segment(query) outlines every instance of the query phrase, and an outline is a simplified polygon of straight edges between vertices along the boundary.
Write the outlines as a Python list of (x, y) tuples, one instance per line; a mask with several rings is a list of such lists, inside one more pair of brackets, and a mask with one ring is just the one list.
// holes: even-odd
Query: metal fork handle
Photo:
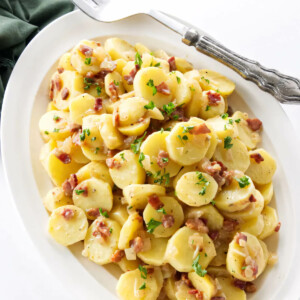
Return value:
[(246, 79), (255, 83), (263, 90), (271, 94), (282, 103), (295, 103), (300, 104), (300, 81), (296, 78), (282, 74), (274, 69), (269, 69), (264, 67), (257, 62), (241, 56), (230, 50), (211, 38), (204, 35), (200, 35), (196, 30), (189, 28), (184, 35), (182, 40), (186, 45), (195, 46), (197, 50), (223, 63), (237, 72)]

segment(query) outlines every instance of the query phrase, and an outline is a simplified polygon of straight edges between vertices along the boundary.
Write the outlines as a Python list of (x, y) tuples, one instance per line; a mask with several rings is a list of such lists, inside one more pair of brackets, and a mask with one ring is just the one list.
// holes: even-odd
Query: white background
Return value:
[[(300, 60), (298, 56), (300, 52), (300, 2), (296, 0), (263, 0), (205, 0), (186, 0), (179, 4), (174, 4), (174, 0), (154, 0), (145, 1), (145, 5), (162, 10), (186, 20), (207, 32), (229, 48), (242, 55), (259, 61), (265, 66), (277, 69), (284, 73), (300, 78)], [(2, 162), (0, 162), (0, 280), (0, 299), (8, 300), (15, 299), (36, 300), (69, 299), (68, 291), (64, 290), (63, 283), (57, 281), (54, 274), (50, 273), (26, 233), (15, 209), (3, 179)], [(300, 105), (285, 105), (284, 108), (298, 133), (300, 129)], [(130, 1), (122, 1), (123, 5), (129, 5)]]

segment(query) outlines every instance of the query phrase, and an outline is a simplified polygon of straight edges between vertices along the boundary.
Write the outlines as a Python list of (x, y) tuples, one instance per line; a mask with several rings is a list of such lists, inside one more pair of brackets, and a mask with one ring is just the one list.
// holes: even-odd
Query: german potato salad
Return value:
[(255, 281), (269, 265), (276, 263), (277, 255), (269, 251), (264, 240), (279, 231), (280, 225), (276, 210), (269, 205), (273, 195), (272, 178), (276, 169), (276, 161), (267, 151), (259, 146), (262, 123), (259, 119), (249, 117), (247, 113), (233, 110), (228, 104), (236, 85), (232, 81), (215, 71), (205, 69), (197, 70), (183, 58), (171, 56), (163, 50), (152, 51), (140, 43), (133, 45), (117, 37), (109, 38), (102, 44), (96, 41), (84, 40), (60, 58), (57, 68), (51, 79), (49, 93), (50, 101), (47, 111), (39, 120), (39, 128), (45, 143), (41, 151), (40, 159), (54, 186), (44, 198), (44, 204), (49, 214), (48, 231), (55, 241), (64, 246), (82, 242), (82, 255), (99, 265), (117, 264), (123, 272), (119, 279), (116, 289), (120, 299), (127, 300), (141, 299), (146, 300), (164, 299), (177, 300), (244, 300), (248, 294), (256, 291)]

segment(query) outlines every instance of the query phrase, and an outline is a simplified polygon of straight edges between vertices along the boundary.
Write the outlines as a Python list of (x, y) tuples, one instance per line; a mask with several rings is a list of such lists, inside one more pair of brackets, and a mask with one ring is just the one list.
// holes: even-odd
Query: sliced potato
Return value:
[(278, 218), (276, 210), (274, 208), (267, 206), (263, 209), (262, 214), (264, 222), (264, 226), (262, 231), (259, 235), (258, 237), (261, 239), (264, 239), (271, 235), (275, 232), (275, 228), (277, 227), (278, 223)]
[(193, 79), (189, 79), (187, 83), (191, 92), (191, 99), (187, 104), (185, 107), (185, 115), (188, 117), (197, 116), (199, 115), (202, 103), (202, 90), (197, 80)]
[(74, 71), (75, 71), (75, 70), (71, 63), (71, 53), (69, 52), (67, 52), (63, 54), (60, 59), (58, 65), (58, 69), (63, 69), (63, 71), (65, 70)]
[(116, 89), (117, 97), (120, 95), (124, 94), (125, 92), (123, 84), (122, 77), (117, 71), (115, 71), (106, 75), (104, 80), (105, 86), (105, 91), (108, 96), (114, 101), (118, 100), (116, 98), (115, 100), (115, 95), (113, 95), (111, 89), (111, 85), (113, 84)]
[(238, 230), (240, 231), (247, 232), (255, 236), (259, 236), (262, 232), (264, 227), (264, 219), (262, 215), (258, 215), (258, 216), (251, 219), (240, 225), (239, 224)]
[(116, 220), (122, 227), (124, 224), (129, 216), (128, 210), (126, 206), (122, 204), (121, 199), (120, 201), (121, 196), (114, 196), (114, 200), (113, 207), (109, 214), (109, 217), (114, 220)]
[(219, 139), (224, 139), (229, 136), (229, 137), (233, 137), (232, 138), (236, 136), (236, 130), (234, 126), (234, 124), (229, 124), (231, 123), (230, 118), (225, 118), (227, 117), (223, 115), (221, 116), (217, 116), (213, 118), (206, 120), (207, 124), (210, 125), (217, 135)]
[(265, 206), (269, 204), (271, 202), (273, 195), (274, 191), (273, 187), (273, 183), (271, 182), (268, 183), (263, 185), (257, 185), (257, 189), (260, 191), (264, 198)]
[(150, 118), (146, 118), (144, 119), (138, 123), (122, 127), (119, 127), (118, 130), (123, 134), (129, 136), (139, 136), (143, 134), (146, 131), (150, 124)]
[(241, 289), (234, 286), (231, 279), (229, 278), (221, 277), (217, 277), (217, 279), (216, 279), (221, 287), (221, 291), (225, 294), (226, 298), (226, 300), (246, 300), (246, 295), (245, 291), (241, 290)]
[(186, 59), (178, 57), (175, 57), (175, 59), (176, 69), (182, 73), (185, 73), (193, 70), (193, 65), (186, 60)]
[(135, 260), (128, 260), (125, 255), (125, 257), (122, 258), (120, 262), (117, 263), (118, 265), (124, 273), (130, 271), (132, 271), (138, 268), (138, 267), (141, 262), (139, 259)]
[(135, 46), (136, 51), (142, 56), (145, 53), (149, 53), (150, 55), (151, 51), (146, 46), (140, 43), (136, 43)]
[(211, 276), (210, 276), (206, 274), (203, 277), (198, 275), (196, 272), (189, 272), (188, 275), (188, 277), (192, 283), (195, 288), (203, 293), (204, 298), (209, 299), (210, 299), (216, 294), (217, 290), (216, 284), (215, 283)]
[(142, 57), (142, 68), (153, 67), (161, 68), (163, 70), (168, 73), (169, 71), (169, 63), (165, 60), (158, 58), (157, 58), (152, 55), (148, 53), (144, 53)]
[(66, 196), (62, 188), (60, 187), (54, 187), (49, 191), (43, 201), (43, 203), (46, 209), (50, 212), (51, 212), (57, 208), (63, 206), (68, 205), (72, 205), (73, 203), (72, 198)]
[(134, 47), (124, 40), (116, 37), (112, 38), (110, 38), (105, 41), (104, 47), (106, 51), (107, 51), (113, 60), (119, 59), (123, 59), (127, 61), (132, 60), (134, 60), (135, 55), (136, 51), (135, 51)]

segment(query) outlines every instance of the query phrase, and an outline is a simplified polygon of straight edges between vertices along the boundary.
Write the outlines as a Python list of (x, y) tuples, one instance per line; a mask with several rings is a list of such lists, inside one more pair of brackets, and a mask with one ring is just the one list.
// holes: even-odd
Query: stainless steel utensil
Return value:
[(263, 90), (271, 94), (282, 103), (300, 103), (300, 81), (296, 78), (282, 74), (274, 69), (269, 69), (264, 67), (257, 62), (246, 58), (239, 55), (225, 47), (213, 39), (201, 33), (193, 28), (188, 27), (175, 19), (157, 10), (139, 10), (135, 7), (129, 7), (128, 10), (122, 10), (116, 9), (114, 4), (109, 0), (72, 0), (76, 6), (89, 16), (96, 20), (104, 22), (113, 22), (137, 14), (147, 14), (174, 31), (178, 33), (182, 36), (182, 40), (186, 45), (193, 46), (199, 51), (216, 59), (236, 71), (246, 79), (255, 83)]

